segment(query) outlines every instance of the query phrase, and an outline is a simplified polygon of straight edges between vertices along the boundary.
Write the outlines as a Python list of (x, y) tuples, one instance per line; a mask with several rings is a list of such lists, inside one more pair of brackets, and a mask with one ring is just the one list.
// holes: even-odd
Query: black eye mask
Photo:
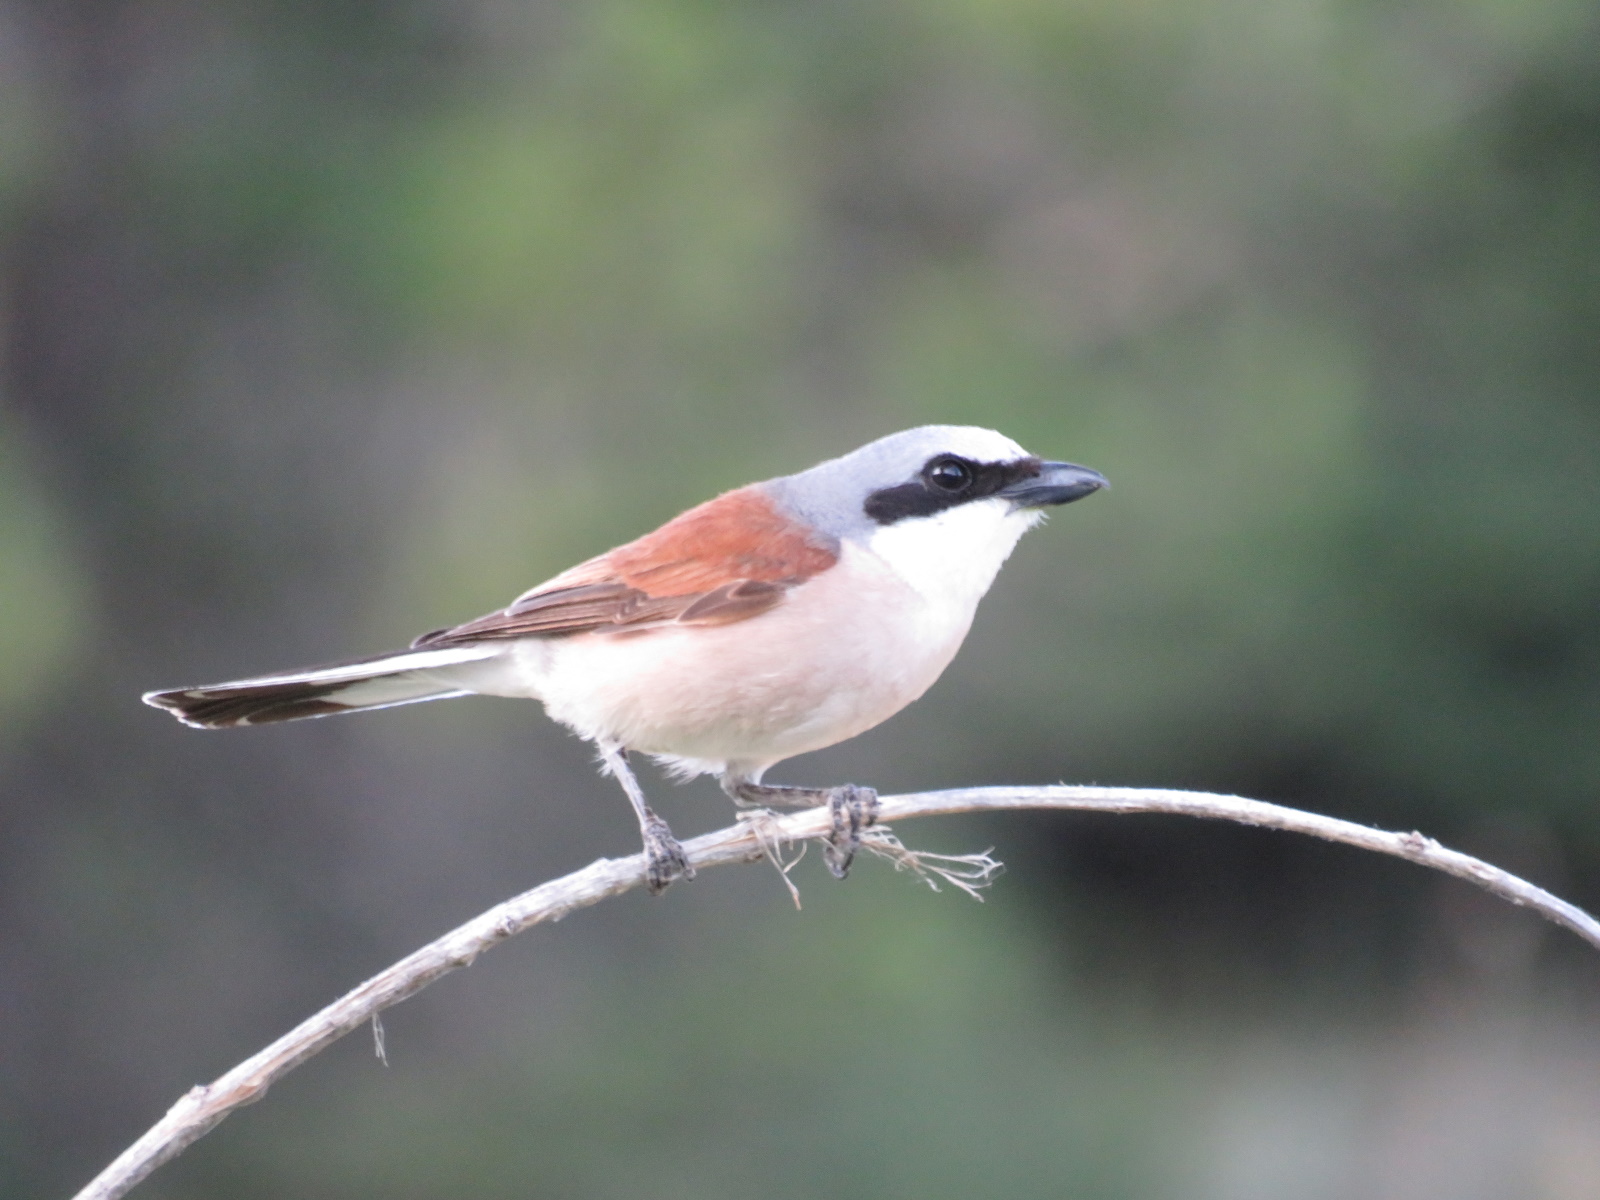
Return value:
[(867, 516), (880, 525), (891, 525), (905, 518), (929, 516), (965, 503), (990, 497), (1013, 485), (1039, 476), (1043, 465), (1040, 459), (1032, 457), (1001, 462), (978, 463), (946, 453), (928, 461), (913, 481), (878, 490), (868, 496), (863, 507)]

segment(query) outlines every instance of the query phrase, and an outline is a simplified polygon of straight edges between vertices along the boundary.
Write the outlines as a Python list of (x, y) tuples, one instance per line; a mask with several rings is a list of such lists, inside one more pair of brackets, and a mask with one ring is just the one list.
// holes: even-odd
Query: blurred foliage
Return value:
[[(57, 1193), (85, 1178), (195, 1079), (211, 1077), (356, 978), (516, 887), (632, 842), (627, 811), (577, 747), (526, 707), (476, 701), (208, 739), (172, 727), (132, 702), (143, 688), (376, 650), (478, 611), (726, 486), (797, 469), (892, 429), (936, 420), (979, 423), (1108, 473), (1115, 487), (1025, 541), (945, 681), (885, 728), (779, 772), (900, 787), (1057, 778), (1226, 788), (1457, 839), (1596, 903), (1600, 885), (1600, 12), (1573, 0), (716, 2), (712, 0), (62, 4), (0, 1), (0, 613), (0, 1194)], [(1218, 1196), (1591, 1197), (1600, 1187), (1592, 967), (1543, 948), (1528, 926), (1407, 874), (1245, 832), (1041, 820), (926, 834), (994, 840), (1019, 869), (982, 910), (865, 869), (793, 917), (772, 880), (700, 881), (661, 902), (593, 914), (393, 1013), (389, 1073), (352, 1042), (151, 1180), (148, 1195), (565, 1194)], [(682, 831), (725, 821), (721, 799), (693, 790), (664, 798)]]
[(7, 617), (0, 625), (0, 660), (7, 666), (0, 678), (0, 741), (8, 740), (41, 689), (49, 689), (51, 676), (73, 660), (82, 643), (81, 632), (92, 624), (70, 534), (51, 505), (20, 441), (9, 429), (0, 429), (0, 609)]

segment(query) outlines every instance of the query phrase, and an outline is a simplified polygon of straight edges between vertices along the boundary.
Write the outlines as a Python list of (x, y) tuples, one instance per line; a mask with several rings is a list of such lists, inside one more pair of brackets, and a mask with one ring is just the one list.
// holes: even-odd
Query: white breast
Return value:
[(1042, 518), (1037, 510), (1019, 510), (999, 498), (962, 505), (928, 517), (907, 519), (876, 529), (869, 537), (867, 547), (926, 600), (930, 624), (946, 624), (962, 638), (978, 605), (1022, 535)]

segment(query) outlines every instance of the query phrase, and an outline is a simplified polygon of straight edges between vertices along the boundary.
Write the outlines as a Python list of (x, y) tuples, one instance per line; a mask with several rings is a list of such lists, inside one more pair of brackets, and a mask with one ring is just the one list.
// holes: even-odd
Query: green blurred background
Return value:
[[(1025, 540), (939, 687), (880, 731), (778, 769), (780, 782), (868, 782), (884, 790), (1059, 779), (1231, 790), (1436, 835), (1600, 906), (1600, 7), (1571, 0), (600, 0), (0, 2), (0, 1196), (68, 1195), (196, 1081), (212, 1078), (349, 985), (495, 900), (637, 841), (623, 798), (533, 705), (479, 699), (251, 731), (199, 734), (137, 704), (140, 691), (379, 651), (467, 616), (726, 487), (793, 470), (913, 423), (974, 422), (1105, 472), (1116, 485)], [(1092, 1200), (1590, 1200), (1600, 1193), (1600, 960), (1573, 938), (1416, 868), (1262, 832), (1167, 819), (1049, 817), (906, 826), (913, 845), (996, 851), (1011, 867), (981, 906), (864, 862), (842, 886), (807, 860), (799, 914), (766, 868), (716, 871), (655, 901), (636, 894), (518, 940), (389, 1014), (387, 1070), (358, 1035), (317, 1059), (146, 1183), (143, 1197), (1069, 1197)], [(681, 835), (727, 823), (729, 806), (706, 782), (682, 789), (647, 781)]]

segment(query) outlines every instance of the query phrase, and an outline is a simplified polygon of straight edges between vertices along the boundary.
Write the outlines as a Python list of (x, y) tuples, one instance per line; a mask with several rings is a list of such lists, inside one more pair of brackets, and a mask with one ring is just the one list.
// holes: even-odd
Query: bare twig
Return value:
[[(643, 854), (616, 860), (605, 859), (504, 902), (445, 935), (368, 980), (210, 1084), (193, 1087), (170, 1111), (78, 1194), (76, 1200), (116, 1200), (158, 1166), (178, 1154), (234, 1110), (259, 1099), (272, 1083), (347, 1033), (509, 937), (640, 885), (646, 874)], [(1268, 803), (1227, 795), (1157, 789), (1057, 786), (974, 788), (880, 798), (879, 826), (914, 817), (984, 810), (1059, 809), (1124, 813), (1158, 813), (1217, 819), (1304, 834), (1394, 856), (1456, 876), (1569, 929), (1600, 949), (1600, 921), (1536, 886), (1480, 860), (1446, 848), (1419, 833), (1390, 832)], [(744, 821), (685, 843), (688, 860), (697, 869), (759, 859), (778, 845), (826, 836), (832, 831), (829, 810), (823, 807), (754, 822)], [(985, 856), (963, 856), (950, 860), (909, 851), (878, 834), (863, 844), (926, 877), (929, 870), (969, 892), (986, 882), (994, 867)]]

